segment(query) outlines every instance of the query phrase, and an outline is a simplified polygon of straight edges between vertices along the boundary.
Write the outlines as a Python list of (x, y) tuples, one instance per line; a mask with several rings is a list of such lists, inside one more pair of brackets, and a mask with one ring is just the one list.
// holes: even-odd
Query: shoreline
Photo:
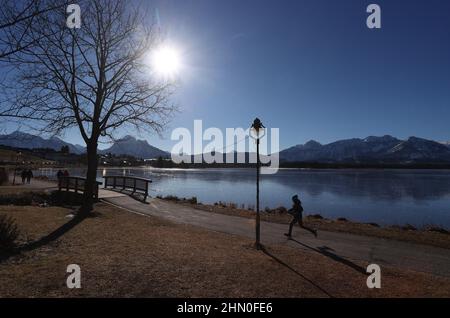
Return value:
[[(316, 214), (317, 215), (304, 215), (304, 224), (320, 231), (321, 230), (346, 233), (390, 239), (422, 244), (450, 249), (450, 230), (437, 226), (429, 226), (423, 229), (419, 229), (413, 226), (406, 224), (402, 226), (395, 225), (387, 226), (381, 226), (375, 223), (366, 223), (356, 222), (343, 218), (339, 218), (335, 220), (326, 218)], [(175, 196), (165, 196), (167, 197), (156, 196), (156, 198), (174, 202), (180, 204), (186, 204), (197, 209), (209, 212), (254, 219), (256, 212), (253, 210), (238, 208), (236, 204), (225, 203), (219, 202), (215, 204), (205, 204), (198, 202), (195, 197), (189, 199), (179, 198)], [(19, 206), (23, 204), (22, 196), (27, 196), (27, 202), (36, 206), (40, 204), (39, 193), (48, 193), (49, 189), (23, 188), (18, 185), (14, 186), (0, 186), (0, 205), (6, 205)], [(261, 220), (263, 221), (288, 225), (292, 218), (283, 207), (270, 210), (261, 212)], [(49, 180), (49, 184), (57, 184)], [(20, 204), (15, 203), (16, 199)]]
[[(393, 225), (389, 226), (381, 226), (375, 223), (362, 223), (349, 220), (343, 218), (333, 219), (329, 219), (316, 214), (304, 215), (303, 220), (304, 225), (319, 230), (338, 232), (396, 240), (450, 249), (450, 231), (446, 229), (436, 226), (431, 226), (425, 229), (418, 229), (410, 225), (406, 224), (402, 226)], [(254, 219), (256, 214), (254, 210), (244, 209), (238, 208), (235, 204), (227, 205), (222, 203), (212, 204), (205, 204), (198, 202), (195, 197), (188, 199), (171, 196), (162, 197), (157, 195), (158, 199), (189, 206), (203, 211), (247, 218)], [(268, 212), (261, 211), (260, 216), (262, 221), (288, 225), (293, 218), (285, 211), (280, 211), (279, 207)], [(294, 230), (299, 226), (296, 223)]]
[[(304, 166), (293, 167), (287, 166), (280, 166), (277, 170), (357, 170), (355, 171), (372, 170), (378, 171), (387, 170), (426, 170), (428, 171), (433, 170), (442, 171), (446, 170), (450, 171), (450, 165), (442, 166), (443, 165), (417, 166), (410, 166), (406, 165), (396, 166), (309, 166)], [(233, 166), (225, 164), (218, 166), (211, 165), (205, 166), (198, 166), (168, 167), (161, 167), (149, 165), (130, 165), (119, 166), (99, 165), (97, 170), (110, 169), (150, 169), (173, 170), (196, 170), (200, 169), (205, 170), (212, 169), (231, 169), (254, 170), (256, 167), (240, 166)], [(48, 165), (35, 168), (39, 169), (87, 169), (87, 166), (83, 165)], [(4, 166), (13, 169), (16, 165), (9, 164)]]

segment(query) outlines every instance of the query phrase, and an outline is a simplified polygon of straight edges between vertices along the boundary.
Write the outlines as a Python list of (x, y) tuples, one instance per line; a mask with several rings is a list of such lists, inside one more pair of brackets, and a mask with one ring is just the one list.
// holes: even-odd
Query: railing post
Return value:
[(78, 193), (78, 179), (75, 179), (75, 193)]
[(104, 187), (106, 190), (108, 182), (108, 177), (106, 176), (104, 176), (105, 181), (104, 183)]
[(116, 178), (114, 175), (113, 180), (113, 187), (115, 190), (116, 186)]
[(70, 183), (69, 180), (70, 182), (70, 177), (67, 177), (65, 178), (66, 182), (66, 192), (69, 192), (70, 187)]
[(126, 177), (123, 177), (123, 185), (122, 190), (125, 190), (126, 186)]
[(133, 195), (136, 191), (136, 181), (137, 181), (135, 177), (133, 180)]
[(146, 180), (145, 183), (145, 190), (143, 202), (147, 202), (146, 201), (148, 194), (148, 189), (149, 181)]
[(99, 187), (97, 182), (95, 182), (95, 186), (94, 197), (95, 200), (98, 200), (98, 195)]

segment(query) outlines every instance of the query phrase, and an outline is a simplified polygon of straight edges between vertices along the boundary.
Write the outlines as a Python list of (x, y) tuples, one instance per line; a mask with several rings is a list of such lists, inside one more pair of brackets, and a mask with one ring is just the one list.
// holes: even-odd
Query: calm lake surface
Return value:
[[(320, 214), (325, 217), (333, 218), (344, 217), (350, 220), (365, 222), (375, 222), (382, 225), (401, 224), (408, 223), (417, 226), (431, 224), (450, 228), (450, 170), (416, 170), (390, 169), (386, 170), (320, 169), (280, 169), (276, 175), (261, 175), (260, 191), (261, 209), (267, 207), (290, 206), (292, 194), (299, 194), (306, 214)], [(256, 174), (255, 169), (168, 169), (146, 168), (108, 168), (98, 170), (99, 182), (103, 175), (132, 175), (152, 179), (150, 195), (175, 195), (181, 197), (189, 197), (196, 196), (199, 202), (212, 203), (220, 201), (237, 203), (238, 205), (255, 206)], [(40, 174), (52, 176), (56, 174), (56, 170), (42, 169)], [(85, 169), (71, 169), (71, 175), (84, 175)]]

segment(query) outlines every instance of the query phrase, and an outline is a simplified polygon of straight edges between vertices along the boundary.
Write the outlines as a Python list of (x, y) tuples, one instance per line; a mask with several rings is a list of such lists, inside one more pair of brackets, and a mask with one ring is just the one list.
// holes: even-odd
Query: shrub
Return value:
[(339, 221), (344, 222), (348, 222), (348, 220), (347, 219), (343, 217), (340, 217), (336, 220)]
[(427, 231), (440, 233), (443, 234), (450, 234), (450, 232), (445, 229), (441, 227), (429, 225), (430, 226), (426, 226), (425, 230)]
[(0, 251), (6, 251), (11, 249), (15, 246), (15, 242), (19, 235), (20, 234), (17, 226), (14, 220), (14, 219), (3, 214), (1, 214), (0, 217)]
[(218, 201), (217, 204), (217, 206), (224, 208), (228, 207), (227, 206), (227, 204), (221, 201)]
[(402, 229), (408, 231), (417, 231), (417, 228), (409, 224), (407, 224), (403, 226)]
[(0, 196), (0, 205), (19, 205), (17, 206), (31, 205), (33, 200), (33, 194), (30, 192), (23, 192), (25, 193), (12, 194)]
[(286, 207), (282, 206), (280, 206), (276, 208), (275, 211), (276, 212), (282, 214), (288, 213), (286, 212), (288, 211)]
[(319, 214), (315, 214), (307, 216), (310, 218), (317, 219), (323, 219), (323, 217)]
[(38, 195), (33, 197), (33, 202), (38, 203), (43, 203), (47, 202), (53, 205), (61, 206), (70, 205), (78, 206), (83, 204), (83, 193), (68, 192), (62, 191), (53, 191), (49, 194), (45, 193), (41, 193)]
[(0, 168), (0, 185), (2, 185), (8, 183), (9, 179), (8, 173), (5, 168), (1, 167)]
[(278, 207), (274, 209), (270, 209), (267, 207), (265, 208), (265, 212), (271, 213), (275, 213), (282, 214), (287, 213), (287, 209), (285, 207), (281, 206), (279, 207)]
[(178, 201), (182, 200), (178, 197), (173, 195), (168, 195), (164, 197), (162, 196), (160, 196), (162, 199), (170, 201)]
[(11, 205), (24, 206), (37, 204), (66, 205), (81, 205), (83, 202), (83, 195), (80, 193), (54, 191), (50, 193), (40, 192), (26, 192), (6, 195), (0, 196), (0, 205)]
[(189, 203), (193, 204), (197, 204), (197, 199), (194, 195), (192, 198), (188, 200), (189, 202)]

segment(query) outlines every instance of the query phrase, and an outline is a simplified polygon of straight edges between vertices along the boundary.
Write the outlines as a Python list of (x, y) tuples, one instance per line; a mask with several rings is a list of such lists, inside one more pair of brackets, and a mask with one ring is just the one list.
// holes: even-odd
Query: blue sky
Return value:
[[(313, 139), (325, 143), (345, 138), (390, 134), (400, 138), (406, 138), (413, 135), (440, 141), (450, 139), (450, 1), (442, 0), (401, 1), (318, 0), (161, 0), (157, 1), (143, 1), (150, 10), (158, 9), (162, 29), (166, 32), (168, 40), (181, 51), (184, 68), (179, 74), (181, 85), (174, 99), (182, 110), (176, 115), (162, 140), (157, 136), (140, 136), (154, 145), (167, 150), (171, 149), (170, 133), (173, 128), (180, 127), (193, 128), (193, 119), (202, 119), (205, 127), (248, 127), (256, 115), (260, 117), (266, 126), (280, 128), (280, 148), (284, 148)], [(380, 4), (382, 12), (382, 28), (377, 31), (366, 28), (366, 6), (371, 3)], [(81, 143), (79, 136), (71, 132), (63, 138), (68, 141)]]

